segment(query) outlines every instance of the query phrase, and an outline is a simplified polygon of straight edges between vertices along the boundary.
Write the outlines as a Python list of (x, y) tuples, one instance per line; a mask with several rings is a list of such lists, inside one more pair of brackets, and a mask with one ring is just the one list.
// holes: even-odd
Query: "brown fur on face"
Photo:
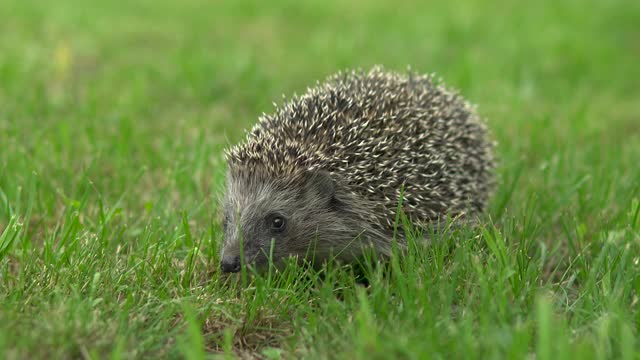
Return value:
[[(377, 241), (379, 250), (385, 253), (389, 252), (389, 246), (382, 233), (369, 225), (361, 215), (369, 212), (363, 202), (361, 210), (354, 206), (357, 202), (344, 192), (328, 173), (321, 171), (310, 171), (296, 178), (297, 184), (281, 179), (270, 179), (266, 181), (256, 181), (255, 177), (229, 172), (226, 196), (224, 200), (225, 218), (225, 238), (222, 257), (227, 259), (240, 256), (241, 240), (245, 262), (260, 268), (266, 265), (270, 255), (277, 265), (285, 257), (309, 258), (312, 254), (316, 265), (333, 258), (348, 262), (359, 256), (363, 245), (374, 245)], [(279, 232), (272, 231), (269, 221), (275, 216), (280, 216), (286, 220), (285, 229)]]

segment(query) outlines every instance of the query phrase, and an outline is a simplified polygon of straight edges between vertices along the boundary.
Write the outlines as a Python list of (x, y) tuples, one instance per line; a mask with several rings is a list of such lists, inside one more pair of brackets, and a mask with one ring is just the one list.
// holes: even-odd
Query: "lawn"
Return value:
[[(431, 358), (640, 359), (640, 1), (626, 0), (548, 0), (521, 2), (457, 0), (448, 2), (372, 1), (211, 1), (199, 0), (59, 1), (1, 0), (0, 13), (0, 357), (4, 359), (73, 358), (204, 358), (215, 357), (388, 359)], [(334, 71), (354, 67), (369, 68), (376, 63), (398, 71), (435, 72), (477, 106), (498, 142), (498, 188), (480, 228), (446, 231), (433, 246), (395, 258), (388, 267), (364, 268), (369, 284), (364, 287), (353, 269), (329, 266), (323, 274), (293, 267), (265, 276), (223, 276), (218, 270), (221, 235), (217, 202), (224, 185), (224, 148), (241, 140), (245, 130), (285, 95), (301, 92)]]

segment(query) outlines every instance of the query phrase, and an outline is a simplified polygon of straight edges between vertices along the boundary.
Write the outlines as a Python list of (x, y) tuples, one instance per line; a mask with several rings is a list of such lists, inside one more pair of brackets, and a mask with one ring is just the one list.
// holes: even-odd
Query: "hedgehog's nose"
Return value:
[(222, 272), (227, 273), (235, 273), (240, 271), (240, 257), (238, 256), (228, 256), (230, 257), (225, 257), (222, 259), (221, 266)]

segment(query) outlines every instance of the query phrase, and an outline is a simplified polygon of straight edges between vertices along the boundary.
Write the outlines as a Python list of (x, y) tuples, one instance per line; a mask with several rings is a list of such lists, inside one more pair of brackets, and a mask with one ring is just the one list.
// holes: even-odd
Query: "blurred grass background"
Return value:
[[(383, 354), (390, 349), (380, 344), (349, 352), (346, 347), (314, 341), (331, 335), (335, 328), (314, 330), (298, 303), (313, 293), (273, 299), (275, 307), (258, 317), (280, 330), (273, 334), (247, 319), (249, 301), (222, 289), (217, 272), (216, 200), (225, 176), (221, 149), (240, 140), (244, 131), (285, 94), (299, 93), (336, 70), (382, 64), (390, 69), (435, 72), (480, 108), (499, 144), (501, 185), (489, 213), (499, 230), (540, 244), (529, 260), (541, 262), (538, 282), (529, 284), (523, 302), (498, 302), (522, 314), (518, 321), (476, 304), (466, 305), (481, 316), (462, 326), (453, 315), (446, 320), (459, 331), (429, 342), (438, 357), (482, 349), (537, 351), (531, 343), (515, 344), (488, 331), (495, 325), (515, 333), (519, 324), (537, 323), (531, 298), (543, 290), (570, 294), (562, 307), (574, 332), (589, 328), (601, 309), (611, 310), (613, 305), (595, 302), (588, 306), (571, 302), (597, 290), (575, 286), (575, 277), (600, 283), (590, 271), (604, 245), (619, 235), (630, 242), (619, 244), (621, 253), (638, 242), (636, 202), (640, 189), (640, 2), (630, 0), (517, 2), (460, 0), (445, 2), (393, 1), (206, 1), (202, 0), (60, 1), (4, 0), (0, 4), (0, 234), (0, 300), (0, 347), (9, 358), (29, 356), (94, 357), (113, 352), (129, 358), (146, 355), (191, 356), (175, 343), (189, 312), (177, 305), (185, 297), (196, 303), (194, 312), (212, 323), (203, 329), (205, 348), (253, 356), (275, 356), (281, 353), (331, 358), (331, 348), (350, 355)], [(623, 267), (628, 284), (615, 308), (637, 317), (637, 295), (640, 279), (636, 261), (634, 269)], [(353, 301), (326, 313), (350, 318), (363, 302), (355, 291)], [(421, 355), (417, 341), (391, 337), (385, 339)], [(398, 323), (417, 333), (437, 334), (431, 324)], [(461, 340), (481, 330), (494, 334), (478, 344)], [(630, 349), (637, 350), (638, 317), (631, 332)], [(212, 304), (229, 300), (231, 305), (212, 316)], [(464, 298), (464, 291), (435, 282), (435, 291), (448, 289)], [(572, 343), (573, 336), (558, 336), (558, 344)], [(496, 318), (495, 324), (480, 321), (483, 315)], [(344, 338), (353, 342), (364, 337), (355, 333)], [(481, 253), (478, 261), (485, 264), (491, 256)], [(544, 301), (536, 314), (547, 314)], [(604, 358), (617, 354), (602, 349)]]

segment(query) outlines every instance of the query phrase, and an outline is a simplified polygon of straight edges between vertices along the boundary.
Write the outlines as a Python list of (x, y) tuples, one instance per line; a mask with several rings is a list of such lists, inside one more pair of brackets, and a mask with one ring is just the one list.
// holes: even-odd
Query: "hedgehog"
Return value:
[(387, 71), (380, 65), (368, 71), (358, 69), (339, 72), (310, 88), (301, 96), (295, 95), (272, 115), (263, 114), (241, 143), (226, 149), (226, 189), (222, 198), (224, 236), (221, 255), (221, 271), (229, 273), (241, 271), (241, 262), (259, 269), (272, 264), (283, 264), (286, 258), (306, 259), (317, 265), (332, 260), (349, 263), (360, 259), (367, 248), (384, 257), (391, 256), (394, 241), (401, 248), (406, 246), (406, 232), (397, 223), (399, 209), (413, 225), (425, 228), (451, 218), (461, 221), (477, 219), (484, 210), (494, 187), (494, 143), (490, 138), (486, 125), (476, 112), (476, 108), (432, 74), (422, 75), (409, 70), (404, 73)]

